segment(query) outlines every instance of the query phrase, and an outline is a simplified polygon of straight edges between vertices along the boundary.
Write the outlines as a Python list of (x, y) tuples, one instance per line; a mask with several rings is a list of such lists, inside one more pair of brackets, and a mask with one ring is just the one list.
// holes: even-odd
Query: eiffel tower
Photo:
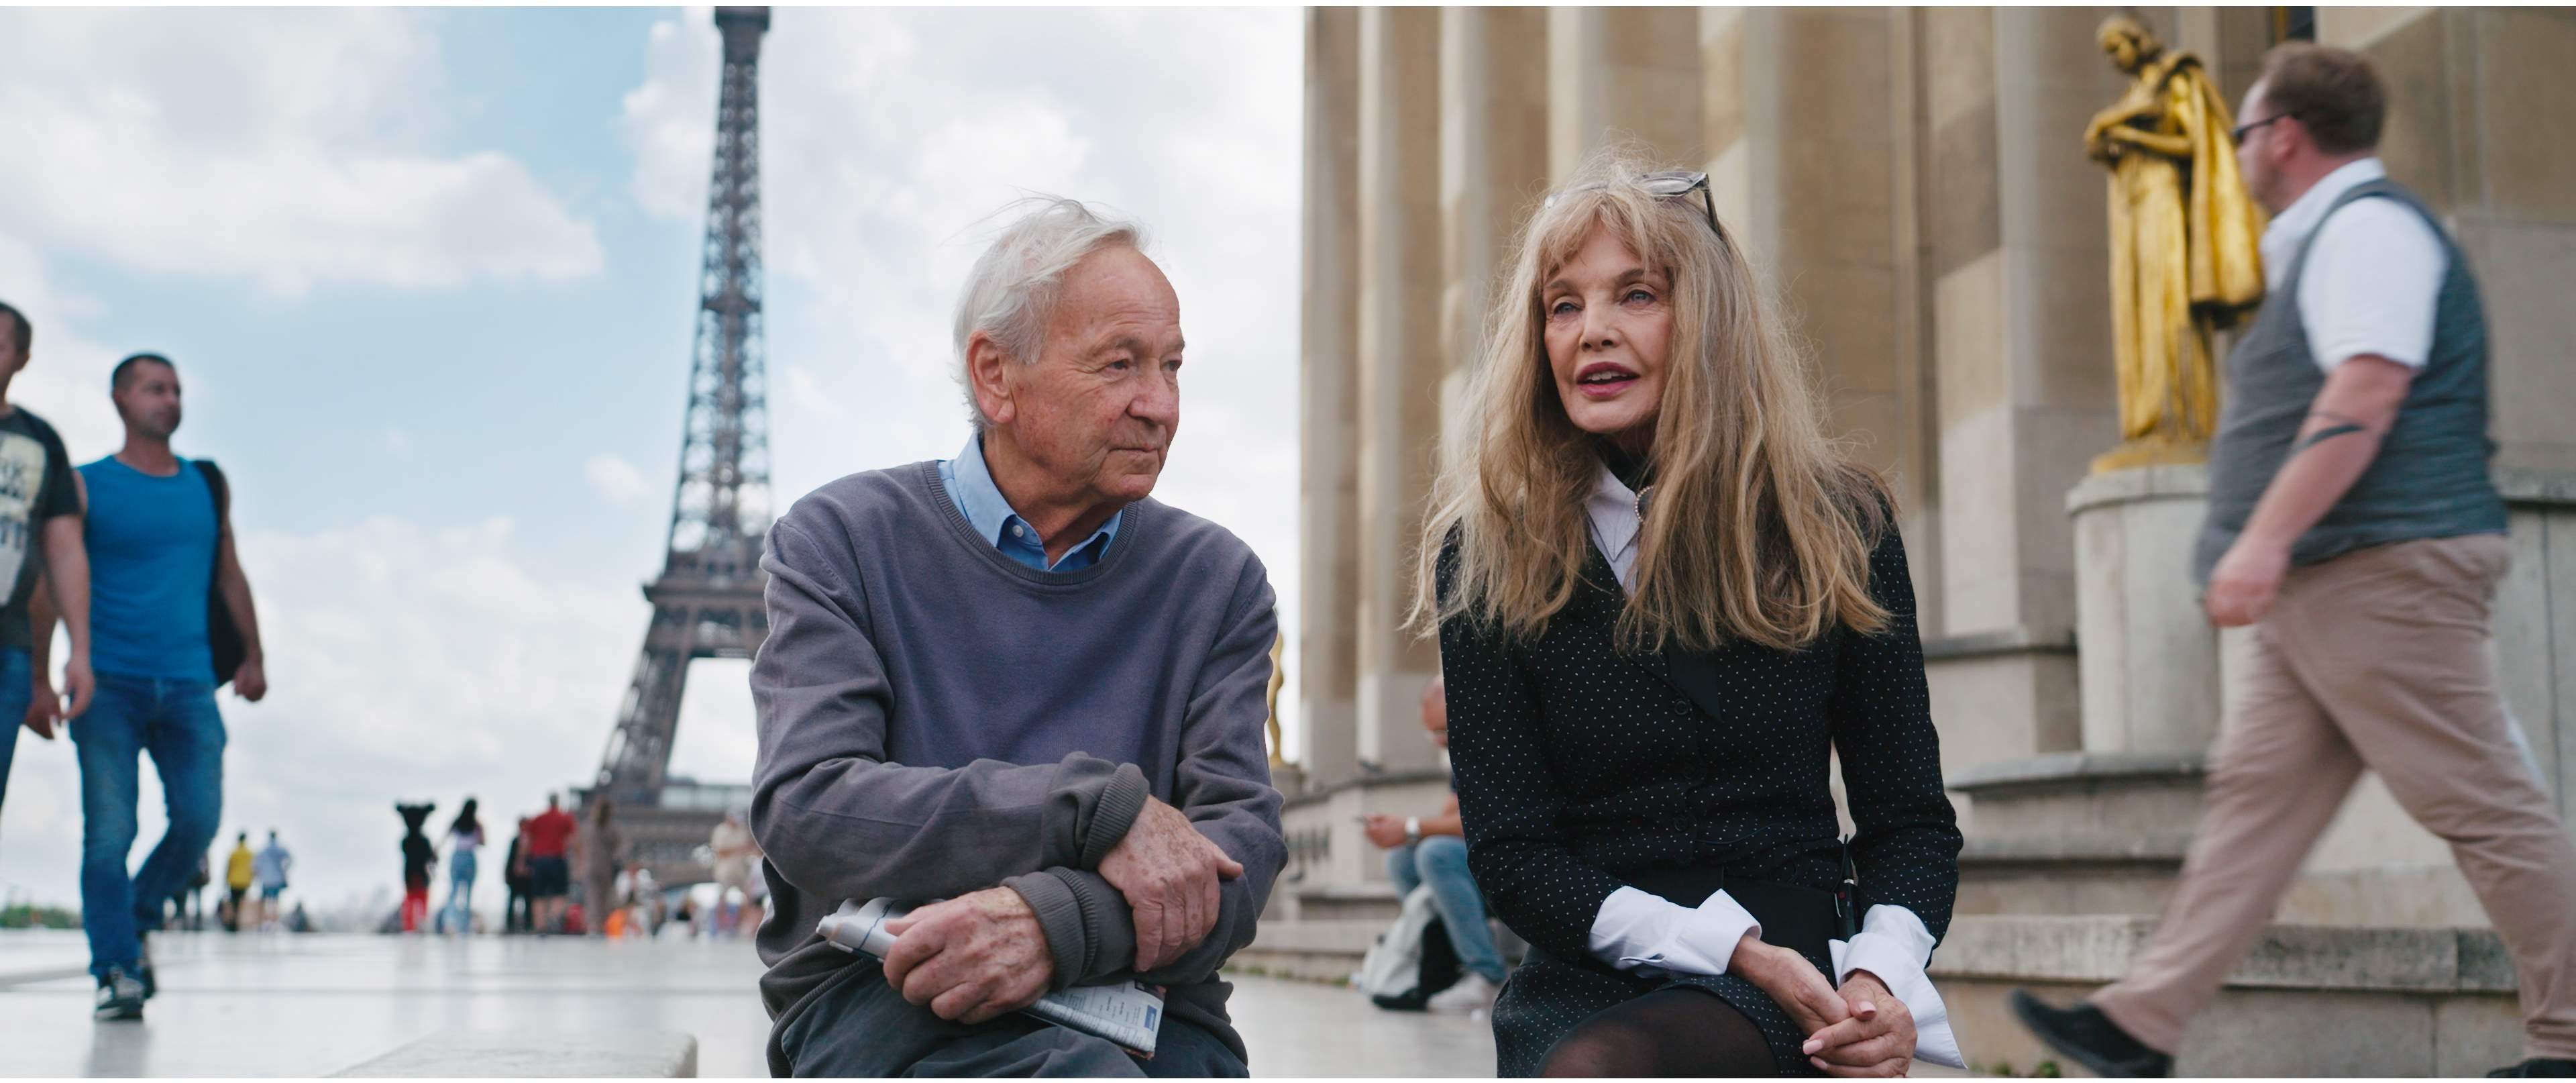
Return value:
[(589, 796), (609, 796), (632, 860), (643, 860), (665, 886), (705, 881), (710, 871), (693, 856), (727, 807), (748, 802), (747, 786), (707, 786), (668, 775), (689, 665), (700, 658), (750, 658), (767, 635), (760, 559), (769, 516), (758, 150), (758, 54), (771, 18), (767, 7), (718, 7), (713, 17), (723, 39), (723, 63), (687, 412), (664, 567), (642, 591), (653, 609), (631, 683)]

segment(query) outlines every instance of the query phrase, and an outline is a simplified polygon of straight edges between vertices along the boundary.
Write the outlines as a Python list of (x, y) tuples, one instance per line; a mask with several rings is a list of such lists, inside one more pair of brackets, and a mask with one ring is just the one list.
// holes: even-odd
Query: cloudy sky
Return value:
[[(278, 827), (299, 856), (295, 887), (326, 906), (398, 879), (396, 797), (437, 799), (442, 819), (469, 793), (502, 817), (595, 770), (648, 615), (636, 587), (657, 570), (678, 444), (717, 81), (718, 43), (706, 10), (199, 11), (0, 11), (0, 296), (33, 316), (37, 348), (8, 398), (55, 421), (79, 462), (114, 452), (120, 436), (103, 388), (115, 358), (149, 348), (177, 359), (189, 394), (180, 452), (220, 460), (233, 478), (242, 555), (259, 597), (273, 692), (257, 706), (223, 694), (230, 734), (224, 833)], [(773, 459), (779, 505), (843, 473), (953, 454), (966, 433), (945, 353), (951, 300), (1002, 203), (1031, 190), (1101, 201), (1143, 219), (1181, 298), (1192, 349), (1181, 434), (1158, 496), (1231, 527), (1259, 551), (1292, 623), (1296, 565), (1295, 354), (1301, 40), (1297, 11), (789, 11), (778, 13), (761, 62)], [(69, 745), (21, 736), (0, 822), (0, 897), (76, 902), (80, 791)], [(693, 672), (673, 769), (710, 780), (746, 780), (753, 750), (744, 663), (700, 663)], [(145, 771), (144, 846), (159, 836), (158, 790)]]

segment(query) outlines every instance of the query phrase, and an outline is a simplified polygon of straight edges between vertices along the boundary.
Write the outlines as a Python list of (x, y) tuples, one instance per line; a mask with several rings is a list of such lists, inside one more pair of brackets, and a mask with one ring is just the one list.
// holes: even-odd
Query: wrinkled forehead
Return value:
[(1153, 328), (1177, 336), (1181, 309), (1176, 289), (1154, 261), (1132, 247), (1110, 246), (1087, 256), (1067, 272), (1053, 318), (1059, 332), (1081, 335), (1113, 334), (1120, 327), (1130, 334), (1141, 328)]

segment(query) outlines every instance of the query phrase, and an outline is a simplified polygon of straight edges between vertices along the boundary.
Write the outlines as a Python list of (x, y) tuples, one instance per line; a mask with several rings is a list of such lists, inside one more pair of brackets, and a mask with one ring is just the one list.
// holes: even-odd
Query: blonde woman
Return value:
[[(1904, 556), (1884, 487), (1824, 438), (1800, 360), (1767, 307), (1759, 281), (1716, 217), (1704, 174), (1642, 171), (1614, 157), (1551, 197), (1526, 228), (1469, 401), (1478, 427), (1449, 451), (1426, 528), (1416, 622), (1437, 625), (1451, 707), (1452, 755), (1473, 873), (1496, 913), (1534, 946), (1493, 1009), (1503, 1075), (1902, 1075), (1914, 1057), (1957, 1065), (1957, 1051), (1923, 968), (1951, 913), (1960, 836), (1942, 785)], [(1843, 846), (1828, 773), (1837, 754), (1857, 834)]]

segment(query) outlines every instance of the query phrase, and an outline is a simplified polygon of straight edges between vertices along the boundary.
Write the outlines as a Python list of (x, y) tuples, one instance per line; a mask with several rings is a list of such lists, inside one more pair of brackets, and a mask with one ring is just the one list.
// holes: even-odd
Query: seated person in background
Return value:
[[(1430, 998), (1426, 1006), (1432, 1011), (1469, 1011), (1490, 1008), (1506, 975), (1504, 963), (1490, 930), (1486, 905), (1470, 874), (1457, 797), (1453, 792), (1437, 816), (1400, 818), (1383, 814), (1369, 815), (1365, 833), (1372, 843), (1388, 851), (1388, 870), (1401, 898), (1423, 885), (1430, 884), (1436, 908), (1465, 975), (1458, 983)], [(1422, 719), (1436, 746), (1448, 749), (1444, 680), (1435, 676), (1422, 698)]]
[[(1246, 1051), (1228, 1019), (1220, 964), (1247, 943), (1286, 852), (1264, 736), (1275, 601), (1260, 560), (1228, 530), (1149, 498), (1177, 426), (1182, 340), (1175, 291), (1142, 250), (1139, 230), (1070, 200), (1046, 199), (1003, 231), (970, 272), (955, 322), (957, 356), (976, 431), (955, 458), (850, 475), (807, 495), (770, 529), (764, 558), (769, 635), (751, 670), (759, 739), (750, 822), (776, 911), (759, 931), (773, 1073), (802, 1076), (1247, 1076)], [(1141, 1063), (1110, 1042), (1014, 1013), (1050, 990), (1135, 977), (1169, 988), (1155, 1056)], [(846, 953), (816, 935), (817, 922), (847, 899), (940, 900), (888, 925), (898, 938), (882, 961)]]

